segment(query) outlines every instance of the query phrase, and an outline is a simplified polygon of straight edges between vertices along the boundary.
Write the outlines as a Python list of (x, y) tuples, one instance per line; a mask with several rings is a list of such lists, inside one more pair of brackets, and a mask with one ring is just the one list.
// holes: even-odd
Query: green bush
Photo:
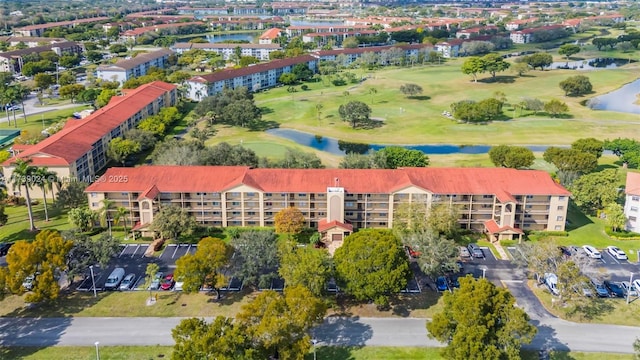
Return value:
[(618, 231), (613, 231), (611, 227), (606, 225), (605, 229), (605, 233), (610, 236), (612, 237), (629, 240), (636, 240), (640, 239), (640, 234), (638, 233), (628, 231), (624, 230)]

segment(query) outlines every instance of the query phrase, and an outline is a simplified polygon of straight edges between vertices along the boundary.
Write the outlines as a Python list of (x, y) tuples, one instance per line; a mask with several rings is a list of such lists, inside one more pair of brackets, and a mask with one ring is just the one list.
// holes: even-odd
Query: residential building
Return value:
[(441, 54), (445, 58), (451, 58), (458, 57), (460, 54), (462, 44), (464, 41), (464, 39), (453, 39), (437, 43), (435, 46), (435, 50)]
[(188, 50), (199, 49), (210, 52), (214, 52), (221, 55), (226, 61), (233, 59), (238, 47), (240, 50), (241, 56), (252, 56), (262, 61), (267, 61), (270, 59), (269, 54), (274, 51), (277, 51), (282, 49), (280, 45), (276, 43), (260, 44), (248, 44), (244, 43), (240, 44), (220, 43), (177, 43), (172, 46), (172, 48), (176, 53), (181, 54)]
[[(372, 228), (391, 228), (397, 219), (394, 215), (405, 203), (425, 207), (425, 213), (435, 205), (454, 206), (459, 216), (458, 223), (461, 228), (486, 233), (491, 240), (520, 239), (524, 230), (564, 231), (570, 193), (543, 171), (502, 168), (410, 168), (388, 169), (276, 169), (235, 166), (142, 166), (134, 168), (111, 168), (86, 189), (90, 209), (99, 210), (103, 199), (113, 200), (116, 206), (127, 208), (135, 229), (147, 231), (161, 207), (174, 205), (183, 209), (202, 225), (222, 227), (233, 226), (274, 226), (275, 215), (285, 208), (296, 207), (304, 214), (306, 226), (317, 229), (326, 243), (338, 246), (346, 235), (357, 229)], [(126, 179), (126, 181), (110, 181), (113, 179)]]
[(640, 173), (632, 172), (628, 172), (627, 174), (625, 190), (625, 197), (624, 212), (626, 219), (625, 230), (640, 233), (640, 221), (638, 220), (640, 216)]
[(20, 73), (24, 64), (23, 59), (24, 55), (37, 54), (48, 51), (53, 51), (59, 56), (67, 54), (81, 54), (83, 49), (81, 45), (78, 43), (70, 41), (64, 41), (50, 44), (48, 45), (37, 46), (28, 48), (0, 53), (0, 72)]
[(362, 36), (368, 36), (377, 35), (379, 31), (373, 30), (359, 30), (361, 31), (337, 32), (332, 32), (310, 33), (304, 34), (302, 37), (303, 42), (308, 43), (315, 43), (319, 47), (320, 47), (331, 42), (337, 46), (341, 46), (344, 40), (348, 38)]
[(166, 65), (169, 57), (174, 52), (168, 49), (163, 49), (148, 53), (142, 53), (133, 58), (129, 59), (121, 60), (114, 64), (99, 65), (97, 69), (97, 78), (101, 79), (104, 81), (118, 81), (121, 85), (129, 79), (145, 75), (150, 68), (154, 67), (163, 69)]
[[(177, 91), (175, 85), (156, 81), (125, 92), (123, 96), (116, 96), (105, 106), (83, 119), (69, 119), (62, 130), (32, 146), (23, 146), (22, 150), (2, 164), (5, 178), (10, 179), (17, 159), (30, 160), (33, 166), (46, 167), (51, 171), (56, 172), (59, 182), (78, 181), (91, 182), (107, 165), (106, 150), (111, 139), (122, 136), (125, 131), (136, 127), (139, 122), (149, 116), (157, 114), (164, 107), (174, 106), (177, 102)], [(37, 187), (30, 190), (31, 196), (35, 198), (43, 197), (41, 191)], [(21, 189), (13, 189), (8, 182), (8, 194), (20, 195)]]
[(563, 25), (548, 25), (550, 26), (545, 26), (525, 29), (517, 31), (510, 32), (510, 39), (515, 43), (520, 44), (524, 44), (529, 43), (535, 41), (535, 33), (541, 31), (545, 31), (561, 29), (566, 27)]
[(79, 24), (88, 23), (108, 21), (110, 19), (107, 17), (96, 17), (92, 18), (79, 19), (70, 21), (54, 22), (41, 24), (31, 25), (19, 28), (15, 28), (13, 33), (17, 36), (34, 37), (39, 37), (44, 35), (44, 32), (50, 29), (58, 27), (65, 27), (70, 28), (74, 27)]
[(171, 29), (176, 29), (182, 27), (195, 25), (199, 25), (206, 26), (207, 24), (200, 22), (178, 22), (176, 23), (161, 24), (142, 27), (124, 31), (120, 36), (123, 40), (128, 41), (135, 41), (141, 36), (148, 32), (152, 32), (156, 33), (162, 30)]
[(188, 98), (195, 101), (200, 101), (205, 97), (210, 96), (222, 91), (225, 88), (247, 87), (251, 91), (257, 91), (278, 85), (280, 76), (285, 73), (290, 73), (295, 65), (300, 64), (307, 64), (312, 71), (316, 72), (318, 60), (309, 54), (292, 58), (281, 59), (242, 68), (224, 70), (205, 75), (195, 76), (187, 81)]
[(259, 38), (259, 44), (273, 44), (280, 35), (282, 31), (282, 29), (278, 28), (271, 28), (264, 32)]
[(513, 31), (522, 29), (523, 27), (534, 23), (540, 20), (536, 17), (532, 17), (534, 18), (521, 19), (517, 19), (510, 21), (505, 24), (505, 29), (509, 31)]
[(11, 36), (0, 36), (0, 42), (4, 42), (9, 44), (9, 46), (15, 46), (21, 43), (25, 45), (30, 48), (38, 46), (48, 45), (68, 41), (63, 38), (36, 37)]
[[(343, 65), (349, 65), (361, 57), (366, 53), (371, 53), (380, 54), (386, 51), (389, 51), (393, 49), (398, 49), (402, 50), (404, 58), (405, 57), (417, 56), (420, 52), (428, 52), (433, 50), (433, 46), (429, 44), (411, 44), (407, 45), (394, 45), (380, 46), (356, 48), (348, 48), (333, 50), (323, 50), (312, 53), (311, 55), (318, 58), (321, 61), (336, 61), (341, 54), (345, 55), (346, 63)], [(387, 63), (379, 65), (388, 65)]]

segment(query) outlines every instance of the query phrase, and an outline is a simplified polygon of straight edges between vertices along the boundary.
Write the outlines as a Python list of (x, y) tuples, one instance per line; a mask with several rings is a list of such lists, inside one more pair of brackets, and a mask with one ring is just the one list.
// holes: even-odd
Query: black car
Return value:
[(6, 243), (0, 244), (0, 256), (6, 256), (8, 252), (8, 251), (14, 243), (12, 242), (8, 243)]
[(616, 283), (608, 281), (604, 281), (604, 284), (609, 291), (611, 297), (617, 297), (621, 298), (625, 296), (624, 291), (621, 286)]

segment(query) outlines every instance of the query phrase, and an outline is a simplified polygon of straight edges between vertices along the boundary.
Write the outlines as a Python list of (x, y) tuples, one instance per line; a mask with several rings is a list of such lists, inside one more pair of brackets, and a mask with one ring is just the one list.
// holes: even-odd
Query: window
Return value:
[(126, 192), (122, 192), (121, 195), (124, 196), (128, 196), (128, 193)]
[(562, 226), (560, 225), (555, 225), (554, 230), (562, 230)]
[(559, 196), (559, 200), (565, 200), (565, 196)]
[(562, 216), (557, 216), (556, 219), (558, 221), (563, 221), (564, 219), (564, 217)]
[(638, 196), (632, 196), (631, 200), (634, 201), (639, 201), (640, 199), (640, 197)]
[(483, 195), (483, 199), (490, 199), (494, 197), (491, 195)]
[(232, 206), (239, 206), (240, 204), (240, 202), (234, 202), (236, 201), (232, 202)]
[(352, 207), (354, 206), (354, 202), (346, 202), (345, 205), (347, 207)]
[(345, 215), (348, 216), (353, 216), (354, 213), (352, 212), (346, 212)]
[(217, 202), (212, 202), (212, 206), (219, 206), (220, 204), (220, 203), (216, 201)]
[(267, 197), (271, 197), (272, 195), (272, 193), (265, 193), (266, 198)]
[(96, 207), (98, 207), (98, 203), (96, 202), (92, 202), (91, 206), (95, 208)]
[(637, 218), (634, 216), (629, 216), (629, 221), (635, 222)]
[(629, 210), (634, 212), (638, 211), (638, 207), (634, 206), (632, 206), (629, 208), (631, 209)]
[(527, 194), (526, 199), (533, 199), (533, 195), (528, 195)]
[(91, 198), (96, 198), (97, 197), (97, 193), (93, 192), (91, 194)]
[(559, 206), (558, 205), (557, 210), (564, 210), (564, 206)]
[(245, 194), (249, 197), (253, 197), (257, 194), (254, 192), (249, 192)]

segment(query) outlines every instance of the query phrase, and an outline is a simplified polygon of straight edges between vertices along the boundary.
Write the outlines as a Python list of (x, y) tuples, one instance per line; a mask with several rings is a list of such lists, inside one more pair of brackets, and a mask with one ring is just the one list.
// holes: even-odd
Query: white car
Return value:
[(622, 281), (620, 284), (626, 296), (627, 294), (630, 296), (638, 296), (638, 293), (635, 287), (627, 281)]
[(22, 284), (22, 287), (27, 291), (31, 291), (33, 288), (35, 279), (35, 275), (30, 275), (26, 277)]
[(613, 257), (618, 260), (627, 260), (628, 258), (624, 251), (615, 246), (608, 246), (607, 249), (608, 253)]
[(594, 247), (589, 245), (585, 245), (581, 247), (583, 248), (583, 249), (587, 255), (588, 256), (593, 259), (601, 259), (602, 257), (601, 253)]

